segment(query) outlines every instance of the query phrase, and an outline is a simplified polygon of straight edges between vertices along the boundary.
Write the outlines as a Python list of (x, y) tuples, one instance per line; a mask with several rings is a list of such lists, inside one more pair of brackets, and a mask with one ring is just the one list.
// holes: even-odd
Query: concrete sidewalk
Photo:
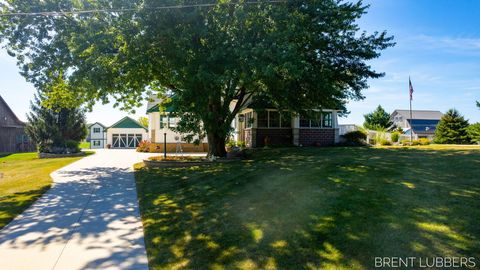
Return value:
[(148, 269), (147, 257), (144, 244), (143, 231), (138, 206), (132, 165), (153, 154), (138, 153), (133, 150), (113, 150), (101, 149), (94, 155), (84, 158), (53, 173), (54, 186), (27, 210), (0, 231), (0, 268), (6, 270), (34, 270), (115, 269)]

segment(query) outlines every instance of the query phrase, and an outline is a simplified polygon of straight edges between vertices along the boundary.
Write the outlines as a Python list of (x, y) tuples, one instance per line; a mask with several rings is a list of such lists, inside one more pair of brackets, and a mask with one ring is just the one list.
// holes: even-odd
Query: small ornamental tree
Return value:
[(375, 111), (372, 112), (364, 115), (365, 120), (364, 125), (365, 128), (372, 130), (384, 130), (388, 128), (393, 124), (390, 120), (390, 114), (385, 111), (381, 105), (378, 105), (378, 106)]
[(435, 135), (435, 143), (444, 144), (466, 144), (470, 143), (470, 140), (467, 131), (469, 124), (459, 112), (455, 109), (450, 109), (447, 113), (443, 115), (439, 123), (436, 128)]
[(475, 143), (480, 144), (480, 123), (476, 123), (470, 125), (467, 130), (469, 136), (471, 140), (471, 142)]
[(71, 153), (80, 151), (78, 146), (81, 140), (85, 139), (87, 132), (85, 120), (85, 115), (83, 110), (79, 108), (65, 108), (53, 107), (51, 108), (44, 106), (45, 96), (39, 92), (31, 103), (31, 112), (27, 115), (28, 121), (26, 128), (26, 133), (37, 146), (38, 152), (49, 153)]

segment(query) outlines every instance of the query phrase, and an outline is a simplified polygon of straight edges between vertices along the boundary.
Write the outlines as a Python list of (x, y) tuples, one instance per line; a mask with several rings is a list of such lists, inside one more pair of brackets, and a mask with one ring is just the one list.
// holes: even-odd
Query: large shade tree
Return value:
[[(297, 112), (311, 108), (328, 108), (343, 109), (347, 101), (363, 99), (361, 91), (367, 87), (367, 79), (383, 76), (368, 65), (367, 61), (379, 57), (381, 50), (393, 45), (392, 38), (384, 32), (369, 34), (360, 30), (356, 22), (369, 8), (360, 2), (354, 3), (334, 0), (284, 1), (197, 1), (175, 0), (158, 1), (150, 0), (112, 0), (90, 1), (58, 0), (13, 0), (4, 5), (3, 12), (29, 12), (110, 9), (103, 12), (75, 13), (62, 13), (57, 16), (1, 16), (0, 37), (11, 55), (16, 56), (26, 78), (38, 87), (54, 83), (59, 76), (68, 84), (69, 89), (46, 94), (57, 103), (86, 103), (90, 106), (97, 101), (105, 103), (113, 97), (116, 105), (128, 110), (140, 105), (152, 92), (169, 97), (170, 106), (181, 119), (177, 129), (188, 134), (206, 134), (209, 144), (209, 155), (225, 156), (225, 140), (230, 130), (230, 124), (236, 114), (247, 101), (254, 100), (268, 101), (270, 105), (286, 111)], [(233, 101), (237, 101), (235, 106), (229, 108)], [(61, 91), (71, 91), (67, 96)]]

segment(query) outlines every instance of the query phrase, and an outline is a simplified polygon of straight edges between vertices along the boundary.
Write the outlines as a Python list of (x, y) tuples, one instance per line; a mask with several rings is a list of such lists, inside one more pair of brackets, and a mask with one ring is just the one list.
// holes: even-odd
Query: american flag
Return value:
[(413, 91), (414, 93), (413, 87), (409, 76), (409, 88), (410, 100), (413, 100)]

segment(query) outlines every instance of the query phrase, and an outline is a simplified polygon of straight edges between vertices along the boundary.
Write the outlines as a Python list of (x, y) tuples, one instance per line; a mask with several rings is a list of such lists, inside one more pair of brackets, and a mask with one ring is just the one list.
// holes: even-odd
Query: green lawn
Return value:
[(49, 188), (52, 182), (50, 177), (50, 173), (72, 162), (80, 159), (82, 157), (67, 158), (38, 159), (37, 153), (19, 153), (15, 154), (0, 154), (0, 173), (3, 173), (3, 178), (0, 178), (0, 229), (3, 227), (17, 215), (21, 213)]
[(430, 146), (403, 148), (297, 148), (262, 150), (253, 155), (253, 159), (233, 164), (221, 164), (209, 167), (185, 169), (149, 169), (137, 166), (136, 178), (148, 254), (151, 269), (374, 269), (374, 256), (414, 256), (418, 257), (455, 256), (480, 257), (480, 147)]

